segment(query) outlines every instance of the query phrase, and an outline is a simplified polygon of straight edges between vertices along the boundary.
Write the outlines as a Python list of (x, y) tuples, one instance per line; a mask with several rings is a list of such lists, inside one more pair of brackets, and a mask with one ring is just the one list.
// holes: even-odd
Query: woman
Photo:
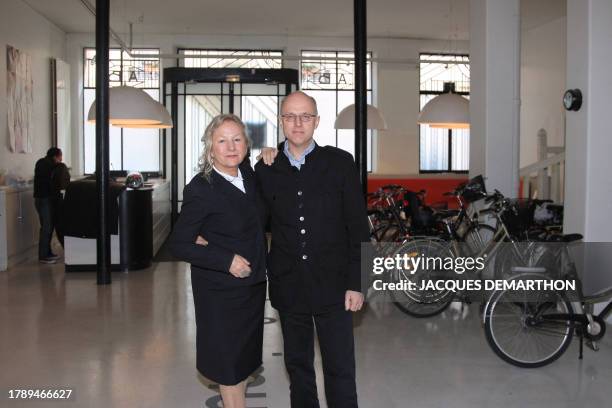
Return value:
[(243, 163), (250, 145), (243, 123), (236, 115), (227, 114), (215, 117), (208, 126), (203, 137), (204, 151), (200, 160), (200, 171), (184, 189), (182, 210), (171, 237), (171, 250), (174, 256), (191, 264), (191, 272), (197, 330), (197, 369), (205, 377), (219, 384), (225, 408), (245, 408), (246, 378), (262, 364), (263, 318), (266, 291), (265, 276), (265, 242), (263, 229), (256, 208), (255, 175), (248, 162)]

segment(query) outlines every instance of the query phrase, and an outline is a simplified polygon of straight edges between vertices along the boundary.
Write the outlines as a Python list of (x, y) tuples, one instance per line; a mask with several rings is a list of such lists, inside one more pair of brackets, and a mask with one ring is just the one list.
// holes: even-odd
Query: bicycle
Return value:
[[(466, 242), (453, 231), (450, 221), (444, 222), (451, 240), (429, 237), (413, 239), (405, 242), (401, 247), (391, 254), (392, 257), (399, 256), (431, 258), (457, 258), (463, 256), (484, 259), (484, 268), (473, 277), (480, 280), (483, 271), (495, 260), (495, 270), (503, 271), (508, 269), (508, 264), (528, 266), (533, 264), (529, 247), (530, 243), (517, 240), (513, 229), (508, 223), (507, 213), (513, 214), (517, 212), (516, 201), (505, 198), (502, 194), (497, 191), (492, 195), (487, 197), (485, 201), (493, 204), (489, 208), (480, 210), (480, 214), (491, 214), (495, 221), (496, 229), (486, 224), (475, 224), (471, 235), (479, 245), (462, 245)], [(390, 272), (388, 278), (390, 282), (398, 282), (403, 281), (412, 282), (415, 289), (397, 290), (391, 292), (395, 305), (403, 312), (413, 317), (422, 318), (430, 317), (441, 313), (457, 298), (466, 303), (471, 303), (470, 297), (462, 291), (455, 292), (449, 289), (422, 290), (422, 283), (429, 281), (448, 280), (448, 272), (421, 268), (418, 273), (413, 274), (403, 269), (395, 269)], [(507, 243), (507, 251), (501, 250), (503, 243)]]
[(404, 209), (402, 205), (403, 195), (407, 190), (398, 185), (387, 185), (382, 187), (376, 192), (368, 194), (368, 219), (370, 231), (370, 238), (373, 243), (382, 242), (395, 242), (405, 240), (409, 235), (409, 230)]
[[(523, 368), (535, 368), (551, 364), (566, 352), (575, 334), (580, 337), (579, 359), (583, 358), (583, 345), (586, 338), (589, 347), (597, 351), (597, 342), (604, 337), (606, 330), (606, 319), (612, 312), (612, 300), (596, 315), (592, 313), (594, 304), (609, 301), (612, 297), (612, 289), (593, 296), (582, 296), (580, 285), (575, 293), (565, 291), (544, 291), (527, 293), (512, 289), (495, 291), (491, 295), (485, 307), (483, 322), (487, 342), (498, 357), (511, 364)], [(575, 277), (575, 269), (567, 248), (567, 244), (582, 238), (578, 233), (559, 237), (564, 243), (560, 250), (560, 254), (554, 254), (570, 272), (562, 276)], [(518, 273), (513, 279), (542, 278), (545, 271), (537, 272)]]

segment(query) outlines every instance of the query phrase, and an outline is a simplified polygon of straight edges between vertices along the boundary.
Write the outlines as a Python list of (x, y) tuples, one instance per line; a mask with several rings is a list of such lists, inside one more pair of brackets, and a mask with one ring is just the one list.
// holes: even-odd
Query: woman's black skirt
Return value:
[(206, 378), (222, 385), (234, 385), (244, 380), (262, 365), (263, 324), (266, 293), (266, 285), (265, 281), (256, 285), (232, 288), (214, 288), (207, 282), (192, 274), (192, 285), (194, 300), (197, 331), (196, 343), (197, 347), (197, 369)]

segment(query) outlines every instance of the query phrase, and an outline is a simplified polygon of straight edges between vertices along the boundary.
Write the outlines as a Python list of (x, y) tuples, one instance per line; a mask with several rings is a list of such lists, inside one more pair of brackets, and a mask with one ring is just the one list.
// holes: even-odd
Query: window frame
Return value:
[[(281, 59), (281, 66), (278, 68), (269, 68), (272, 69), (280, 69), (285, 68), (283, 59), (284, 51), (279, 49), (251, 49), (222, 47), (218, 48), (216, 47), (212, 48), (188, 47), (178, 47), (177, 50), (177, 54), (187, 57), (184, 53), (186, 51), (216, 51), (220, 53), (226, 52), (228, 53), (240, 51), (243, 52), (273, 52), (281, 54), (277, 57)], [(177, 67), (185, 67), (184, 63), (184, 59), (178, 58), (177, 57), (176, 64)], [(244, 59), (249, 59), (246, 55)], [(266, 69), (264, 68), (255, 68), (258, 69)], [(275, 57), (270, 58), (275, 60)], [(207, 68), (213, 68), (212, 66)]]
[[(469, 160), (468, 162), (468, 170), (452, 170), (453, 146), (452, 139), (453, 141), (453, 130), (449, 128), (447, 133), (448, 143), (448, 153), (447, 168), (442, 170), (425, 170), (422, 168), (421, 157), (421, 125), (417, 124), (419, 148), (419, 174), (440, 174), (444, 173), (461, 174), (469, 174)], [(419, 55), (419, 85), (418, 104), (420, 108), (421, 102), (420, 100), (422, 95), (440, 95), (444, 93), (444, 91), (430, 91), (421, 89), (421, 70), (420, 66), (422, 62), (426, 62), (426, 60), (421, 60), (422, 56), (439, 56), (462, 57), (468, 58), (468, 66), (469, 64), (469, 54), (457, 53), (443, 53), (421, 52)], [(469, 97), (470, 92), (460, 91), (455, 91), (456, 94)], [(422, 111), (419, 108), (419, 113)]]
[[(230, 47), (213, 48), (191, 47), (178, 47), (176, 53), (186, 58), (180, 58), (176, 60), (177, 66), (189, 69), (195, 68), (232, 70), (233, 69), (254, 69), (258, 70), (273, 69), (284, 69), (284, 59), (285, 51), (277, 49), (229, 48)], [(227, 67), (211, 67), (203, 65), (198, 67), (185, 67), (185, 60), (190, 57), (184, 51), (200, 51), (224, 53), (240, 52), (274, 53), (279, 55), (270, 56), (270, 60), (278, 60), (281, 66), (277, 68)], [(249, 85), (251, 84), (238, 82), (232, 85), (239, 88), (239, 93), (242, 97), (257, 96), (263, 96), (257, 94), (243, 93), (243, 85)], [(228, 96), (223, 90), (223, 84), (228, 82), (221, 80), (217, 82), (220, 86), (218, 95), (221, 96), (221, 101)], [(280, 120), (276, 116), (276, 140), (278, 140), (280, 133)], [(185, 148), (183, 152), (183, 166), (187, 167), (187, 149)], [(247, 60), (251, 57), (248, 55), (236, 56), (235, 60)], [(188, 183), (188, 172), (186, 168), (184, 170), (184, 183)], [(183, 119), (183, 123), (186, 123), (186, 109)], [(276, 96), (280, 99), (281, 95), (277, 92)], [(241, 111), (239, 116), (244, 120), (243, 116)], [(209, 94), (192, 94), (204, 96)], [(244, 106), (241, 104), (240, 109), (242, 110)], [(185, 139), (185, 147), (187, 143), (187, 139)], [(264, 95), (267, 96), (275, 96), (273, 95)]]
[[(81, 102), (83, 110), (83, 122), (81, 127), (83, 140), (81, 152), (83, 159), (83, 175), (92, 175), (93, 173), (86, 173), (85, 130), (86, 122), (85, 115), (89, 108), (85, 106), (85, 90), (97, 89), (94, 87), (86, 86), (86, 64), (88, 63), (87, 54), (88, 50), (96, 51), (96, 47), (85, 46), (82, 51), (83, 71), (83, 80), (81, 84), (81, 91), (82, 93)], [(163, 149), (163, 137), (161, 129), (158, 133), (158, 171), (141, 171), (142, 174), (148, 177), (160, 177), (164, 175), (162, 155), (161, 149)], [(161, 58), (158, 57), (159, 76), (158, 81), (158, 88), (143, 87), (138, 89), (149, 90), (157, 90), (158, 96), (158, 101), (162, 104), (162, 88), (163, 82), (162, 77)], [(120, 62), (119, 81), (122, 85), (124, 82), (123, 73), (124, 75), (124, 50), (119, 47), (110, 47), (109, 54), (113, 51), (120, 51)], [(119, 173), (123, 173), (132, 169), (124, 169), (124, 129), (120, 127), (121, 137), (121, 165), (119, 169), (113, 169), (113, 172)], [(134, 48), (137, 52), (149, 51), (161, 53), (160, 48), (150, 47)], [(109, 70), (109, 78), (112, 72)]]
[[(306, 61), (312, 60), (316, 61), (318, 57), (305, 56), (304, 53), (314, 53), (327, 54), (331, 53), (335, 54), (335, 57), (339, 59), (339, 54), (354, 53), (354, 50), (349, 50), (335, 49), (331, 50), (317, 49), (300, 49), (299, 70), (299, 75), (300, 89), (304, 91), (318, 91), (335, 92), (335, 101), (336, 117), (340, 112), (338, 109), (339, 91), (351, 91), (350, 87), (349, 89), (338, 88), (338, 81), (336, 80), (334, 89), (315, 89), (303, 88), (303, 79), (302, 75), (303, 71), (302, 64)], [(370, 65), (369, 70), (366, 74), (366, 83), (369, 73), (370, 87), (366, 87), (366, 98), (370, 97), (371, 101), (374, 97), (374, 64), (371, 60), (373, 57), (373, 51), (367, 51), (366, 56), (369, 60)], [(374, 172), (374, 152), (375, 130), (370, 130), (370, 141), (368, 147), (368, 153), (370, 166), (367, 169), (367, 173), (369, 174)], [(335, 133), (335, 146), (338, 147), (338, 129), (334, 129)], [(338, 73), (338, 60), (336, 59), (335, 62), (336, 68), (335, 68)], [(354, 85), (352, 90), (354, 93)]]

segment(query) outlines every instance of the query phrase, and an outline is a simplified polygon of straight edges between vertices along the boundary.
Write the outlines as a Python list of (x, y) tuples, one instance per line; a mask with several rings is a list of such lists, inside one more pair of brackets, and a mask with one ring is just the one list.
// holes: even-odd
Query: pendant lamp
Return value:
[[(113, 87), (109, 89), (109, 123), (114, 126), (121, 127), (139, 128), (140, 127), (149, 128), (172, 127), (172, 121), (165, 107), (155, 100), (149, 95), (141, 89), (125, 86)], [(94, 101), (89, 109), (87, 121), (90, 123), (95, 123), (96, 115), (96, 102)]]
[(444, 85), (444, 93), (437, 96), (428, 102), (423, 108), (417, 120), (418, 124), (426, 124), (433, 128), (466, 129), (470, 127), (469, 120), (469, 101), (460, 95), (455, 93), (454, 83), (446, 82)]
[[(355, 129), (355, 104), (351, 104), (342, 110), (338, 115), (335, 121), (334, 126), (335, 129)], [(367, 129), (387, 130), (387, 124), (380, 110), (373, 106), (368, 104), (367, 107)]]
[[(130, 124), (125, 124), (118, 127), (124, 128), (158, 128), (163, 129), (172, 128), (173, 126), (172, 118), (167, 110), (164, 105), (155, 101), (157, 105), (158, 113), (161, 120), (159, 124), (140, 124), (136, 125)], [(117, 124), (113, 126), (118, 126)]]

